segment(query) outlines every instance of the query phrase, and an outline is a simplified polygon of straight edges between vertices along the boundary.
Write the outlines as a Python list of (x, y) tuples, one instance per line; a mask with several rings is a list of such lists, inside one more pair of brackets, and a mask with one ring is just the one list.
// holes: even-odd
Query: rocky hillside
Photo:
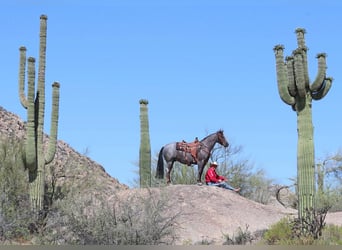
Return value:
[[(54, 179), (56, 187), (60, 187), (64, 184), (72, 188), (76, 188), (80, 190), (80, 193), (85, 195), (90, 194), (97, 196), (101, 196), (105, 199), (118, 190), (127, 189), (128, 187), (109, 175), (102, 166), (85, 156), (76, 151), (66, 143), (60, 140), (57, 143), (57, 150), (55, 158), (49, 166), (54, 166), (54, 168), (47, 167), (47, 170), (51, 172), (49, 176), (50, 180)], [(9, 137), (20, 139), (25, 139), (25, 123), (16, 115), (0, 107), (0, 136)], [(45, 139), (46, 143), (48, 139), (46, 135)]]

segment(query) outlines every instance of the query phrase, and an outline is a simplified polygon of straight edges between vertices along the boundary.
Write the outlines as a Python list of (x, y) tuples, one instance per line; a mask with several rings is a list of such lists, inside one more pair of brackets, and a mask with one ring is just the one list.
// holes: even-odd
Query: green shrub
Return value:
[(0, 213), (0, 242), (8, 242), (15, 241), (29, 237), (29, 226), (31, 222), (30, 206), (29, 202), (28, 189), (27, 174), (24, 169), (23, 164), (22, 152), (23, 144), (22, 142), (14, 138), (1, 137), (0, 140)]
[(291, 222), (290, 218), (285, 217), (278, 222), (274, 224), (270, 227), (268, 231), (266, 231), (263, 237), (264, 241), (269, 245), (277, 245), (286, 244), (292, 237), (292, 233)]
[(267, 245), (310, 245), (314, 244), (314, 239), (311, 235), (307, 234), (301, 234), (297, 232), (298, 223), (297, 225), (298, 220), (294, 219), (291, 219), (286, 217), (282, 219), (278, 222), (272, 225), (269, 230), (264, 233), (263, 239)]
[(263, 240), (266, 244), (271, 245), (342, 245), (342, 226), (330, 225), (324, 226), (321, 234), (316, 240), (312, 235), (308, 234), (299, 234), (296, 231), (297, 226), (296, 219), (284, 218), (278, 222), (274, 224), (265, 232), (263, 236)]
[(224, 241), (223, 245), (243, 245), (252, 244), (252, 242), (255, 238), (252, 233), (248, 230), (248, 226), (247, 224), (244, 230), (240, 227), (238, 228), (237, 233), (235, 236), (234, 233), (232, 237), (231, 238), (228, 234), (224, 234), (225, 242)]
[(69, 192), (67, 197), (58, 202), (56, 212), (49, 212), (48, 227), (49, 233), (43, 238), (41, 238), (39, 244), (57, 244), (62, 245), (67, 244), (90, 245), (147, 245), (172, 244), (176, 238), (175, 231), (176, 219), (180, 214), (165, 214), (168, 209), (166, 197), (150, 192), (146, 189), (147, 194), (127, 196), (125, 200), (117, 199), (112, 205), (105, 200), (99, 199), (99, 196), (93, 195), (81, 198), (74, 196)]

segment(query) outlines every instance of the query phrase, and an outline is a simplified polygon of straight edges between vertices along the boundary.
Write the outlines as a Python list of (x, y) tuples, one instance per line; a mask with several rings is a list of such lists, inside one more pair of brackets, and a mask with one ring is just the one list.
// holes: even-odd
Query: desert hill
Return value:
[[(160, 212), (171, 216), (178, 213), (176, 227), (177, 245), (196, 244), (205, 241), (214, 244), (222, 244), (225, 235), (233, 236), (239, 229), (244, 230), (248, 229), (252, 233), (265, 230), (285, 216), (291, 216), (296, 215), (296, 210), (284, 207), (275, 201), (265, 205), (249, 200), (231, 191), (215, 187), (192, 185), (172, 185), (156, 188), (134, 189), (128, 187), (109, 175), (102, 166), (71, 148), (67, 143), (59, 140), (55, 159), (51, 165), (55, 167), (50, 170), (49, 178), (56, 180), (56, 186), (65, 186), (76, 191), (86, 199), (90, 196), (106, 201), (110, 205), (120, 204), (136, 196), (152, 197), (157, 200), (162, 200), (166, 202), (165, 210)], [(0, 136), (4, 136), (22, 139), (25, 135), (25, 123), (16, 115), (0, 107)], [(335, 224), (342, 225), (342, 212), (328, 214), (326, 222)], [(138, 199), (134, 206), (141, 206)]]
[(164, 213), (174, 214), (178, 213), (181, 215), (177, 218), (178, 226), (176, 232), (178, 237), (177, 244), (196, 244), (203, 241), (210, 242), (214, 244), (222, 244), (224, 240), (224, 234), (231, 236), (236, 235), (240, 228), (243, 232), (247, 229), (251, 232), (266, 230), (270, 225), (275, 223), (285, 216), (292, 216), (297, 212), (290, 208), (285, 208), (279, 204), (275, 203), (268, 205), (264, 205), (247, 199), (234, 192), (216, 187), (192, 185), (172, 185), (160, 188), (152, 188), (147, 191), (146, 189), (130, 189), (119, 191), (116, 198), (127, 199), (131, 196), (151, 193), (153, 197), (164, 197), (167, 201), (168, 210)]
[[(102, 196), (105, 198), (120, 189), (127, 189), (128, 187), (109, 175), (102, 166), (86, 156), (79, 153), (62, 140), (57, 140), (57, 148), (55, 157), (52, 163), (46, 167), (48, 172), (50, 180), (54, 179), (56, 187), (60, 187), (64, 184), (82, 190), (79, 195), (86, 195), (91, 194), (97, 196)], [(0, 134), (1, 138), (10, 137), (8, 138), (25, 139), (25, 123), (20, 118), (20, 117), (6, 110), (0, 106)], [(45, 141), (47, 142), (49, 136), (45, 136)], [(50, 166), (54, 166), (54, 168), (50, 168)]]
[[(122, 200), (130, 200), (131, 197), (136, 196), (157, 197), (157, 199), (165, 199), (167, 203), (164, 213), (171, 216), (175, 214), (180, 214), (177, 218), (176, 235), (177, 237), (176, 244), (179, 245), (207, 243), (221, 245), (226, 239), (224, 235), (229, 235), (230, 239), (238, 235), (240, 229), (243, 233), (248, 231), (252, 234), (254, 238), (260, 233), (269, 228), (269, 226), (277, 222), (284, 217), (293, 216), (297, 216), (297, 210), (290, 208), (286, 208), (281, 205), (274, 198), (269, 204), (265, 205), (245, 198), (235, 192), (216, 187), (192, 185), (170, 185), (165, 187), (145, 189), (128, 189), (119, 191), (115, 196), (115, 199)], [(342, 212), (329, 213), (326, 218), (326, 224), (342, 225)], [(109, 201), (114, 201), (110, 198)]]

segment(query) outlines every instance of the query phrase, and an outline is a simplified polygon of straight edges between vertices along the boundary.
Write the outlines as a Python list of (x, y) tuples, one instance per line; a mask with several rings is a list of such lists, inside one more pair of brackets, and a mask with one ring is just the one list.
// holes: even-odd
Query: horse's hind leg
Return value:
[(173, 162), (168, 162), (167, 165), (167, 172), (166, 174), (167, 184), (171, 184), (171, 171), (173, 167)]

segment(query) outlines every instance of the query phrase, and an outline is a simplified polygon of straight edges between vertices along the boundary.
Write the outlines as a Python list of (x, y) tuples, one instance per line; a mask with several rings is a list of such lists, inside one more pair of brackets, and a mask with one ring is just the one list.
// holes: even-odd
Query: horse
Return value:
[(156, 174), (156, 178), (160, 179), (164, 179), (164, 160), (167, 164), (167, 171), (166, 176), (167, 180), (167, 184), (171, 184), (171, 171), (173, 167), (174, 162), (177, 161), (184, 164), (190, 165), (197, 164), (198, 168), (198, 177), (197, 182), (200, 186), (203, 182), (201, 181), (203, 170), (209, 159), (212, 150), (215, 144), (218, 143), (226, 148), (229, 144), (224, 135), (223, 130), (220, 130), (207, 136), (198, 143), (197, 154), (195, 158), (189, 151), (182, 151), (177, 149), (177, 142), (168, 143), (161, 148), (159, 153)]

